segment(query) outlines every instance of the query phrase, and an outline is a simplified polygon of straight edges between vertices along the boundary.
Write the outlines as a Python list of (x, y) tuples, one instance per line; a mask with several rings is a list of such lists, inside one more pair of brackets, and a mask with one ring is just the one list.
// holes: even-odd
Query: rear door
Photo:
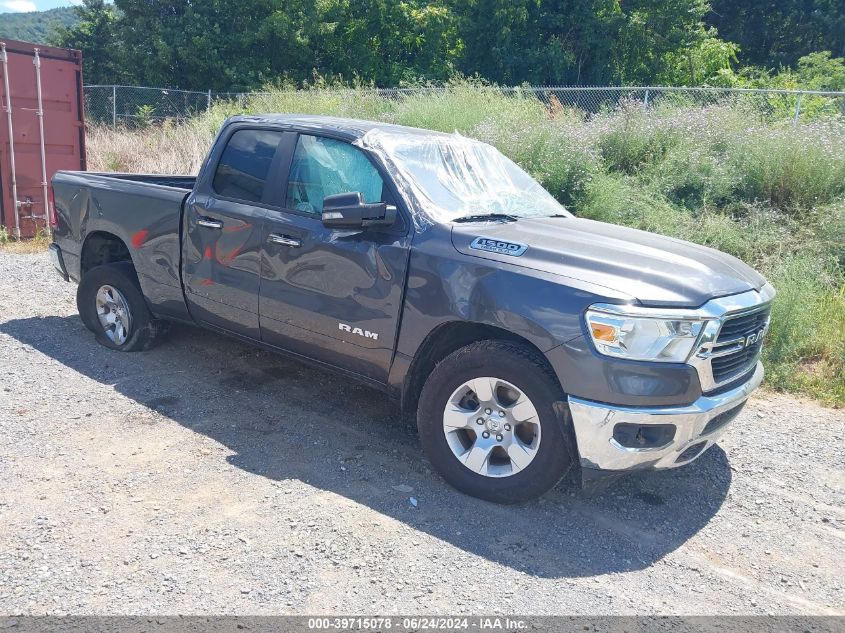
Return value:
[(328, 195), (359, 191), (367, 202), (397, 203), (389, 181), (361, 150), (345, 141), (309, 134), (301, 134), (288, 139), (285, 144), (289, 167), (284, 189), (283, 208), (270, 210), (265, 217), (261, 272), (260, 309), (261, 340), (381, 382), (386, 381), (394, 347), (409, 254), (409, 224), (403, 215), (393, 227), (375, 227), (364, 230), (339, 230), (324, 227), (321, 220), (323, 198)]
[(254, 339), (259, 339), (258, 303), (260, 279), (260, 257), (263, 246), (262, 223), (272, 199), (278, 199), (281, 179), (278, 164), (281, 157), (278, 149), (285, 133), (275, 130), (236, 125), (230, 127), (218, 141), (198, 181), (196, 188), (187, 201), (183, 224), (183, 277), (188, 307), (194, 319)]

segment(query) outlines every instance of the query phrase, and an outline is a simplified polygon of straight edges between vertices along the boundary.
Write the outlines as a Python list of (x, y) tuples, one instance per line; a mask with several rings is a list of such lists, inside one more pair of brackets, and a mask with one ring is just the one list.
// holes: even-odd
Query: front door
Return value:
[(338, 193), (361, 192), (366, 202), (396, 202), (379, 171), (361, 150), (344, 141), (300, 133), (291, 158), (283, 209), (268, 211), (265, 223), (259, 310), (261, 337), (266, 342), (379, 381), (386, 381), (396, 337), (409, 251), (409, 239), (404, 220), (398, 220), (396, 226), (354, 230), (329, 229), (323, 226), (321, 219), (323, 198)]
[(235, 128), (229, 136), (220, 155), (211, 159), (207, 168), (211, 172), (202, 175), (200, 185), (187, 201), (184, 222), (183, 276), (187, 303), (192, 316), (195, 320), (255, 339), (259, 338), (258, 302), (260, 279), (260, 258), (263, 241), (262, 224), (272, 196), (278, 197), (278, 174), (279, 146), (284, 134), (280, 131), (244, 128)]

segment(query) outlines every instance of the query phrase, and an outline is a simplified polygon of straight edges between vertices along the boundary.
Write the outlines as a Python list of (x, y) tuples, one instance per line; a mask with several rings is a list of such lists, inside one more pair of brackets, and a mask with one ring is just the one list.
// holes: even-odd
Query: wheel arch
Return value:
[(557, 379), (556, 375), (547, 358), (540, 348), (526, 338), (506, 329), (485, 323), (466, 321), (449, 321), (434, 328), (424, 339), (416, 352), (403, 382), (401, 397), (401, 407), (404, 414), (413, 414), (416, 410), (421, 390), (426, 378), (438, 363), (455, 351), (474, 342), (485, 340), (497, 340), (513, 342), (524, 345), (537, 355)]
[(134, 270), (134, 263), (132, 259), (131, 252), (125, 241), (114, 233), (102, 230), (98, 230), (90, 233), (85, 237), (80, 254), (80, 278), (89, 270), (97, 266), (111, 263), (124, 262), (132, 263)]

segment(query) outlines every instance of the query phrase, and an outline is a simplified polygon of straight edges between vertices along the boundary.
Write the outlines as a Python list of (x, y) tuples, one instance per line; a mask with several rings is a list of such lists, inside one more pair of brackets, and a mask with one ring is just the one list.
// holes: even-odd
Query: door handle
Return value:
[(208, 228), (217, 229), (223, 229), (223, 222), (218, 220), (203, 216), (199, 216), (197, 220), (197, 225)]
[(292, 247), (301, 247), (301, 240), (297, 238), (293, 238), (285, 235), (273, 234), (269, 234), (268, 241), (272, 243), (279, 244)]

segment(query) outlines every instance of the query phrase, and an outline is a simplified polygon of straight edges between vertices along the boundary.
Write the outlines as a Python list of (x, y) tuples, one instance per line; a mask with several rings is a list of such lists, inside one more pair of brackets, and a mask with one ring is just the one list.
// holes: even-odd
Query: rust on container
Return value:
[(80, 51), (0, 38), (0, 101), (3, 111), (0, 121), (0, 222), (11, 236), (32, 237), (40, 230), (49, 230), (49, 182), (56, 170), (85, 170), (85, 143), (82, 71), (82, 56)]

